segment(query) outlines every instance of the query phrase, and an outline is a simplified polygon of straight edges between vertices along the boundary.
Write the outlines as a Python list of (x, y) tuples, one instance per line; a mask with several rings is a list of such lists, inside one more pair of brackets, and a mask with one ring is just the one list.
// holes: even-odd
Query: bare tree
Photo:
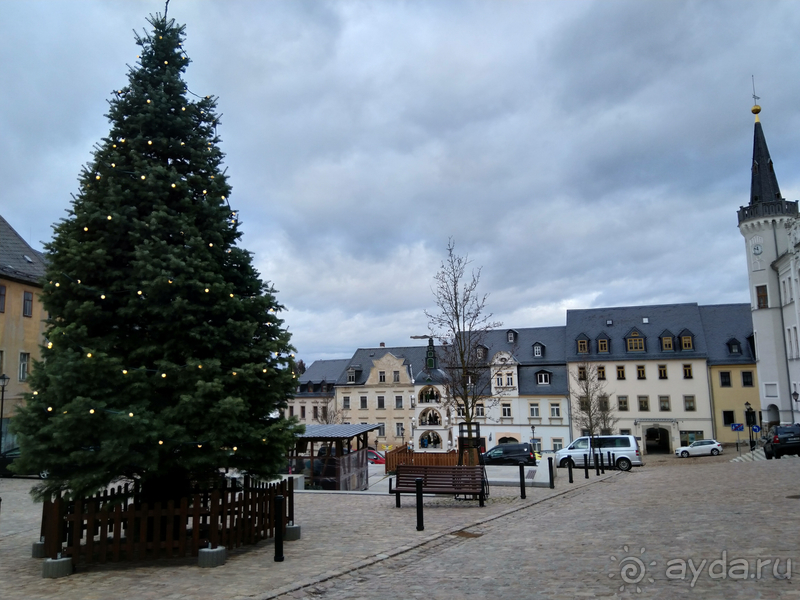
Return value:
[(577, 365), (577, 369), (571, 373), (572, 383), (570, 393), (573, 405), (573, 422), (582, 431), (587, 431), (591, 437), (610, 434), (619, 419), (611, 406), (608, 395), (605, 389), (605, 378), (601, 379), (597, 364), (582, 362)]
[[(445, 398), (443, 403), (448, 413), (456, 413), (468, 426), (468, 448), (473, 446), (473, 422), (496, 400), (492, 395), (490, 366), (484, 350), (486, 333), (502, 324), (491, 320), (493, 314), (487, 313), (485, 307), (487, 295), (478, 293), (481, 272), (480, 268), (466, 272), (470, 262), (467, 256), (460, 256), (455, 253), (455, 245), (452, 237), (447, 244), (447, 255), (435, 277), (435, 286), (433, 290), (437, 311), (432, 313), (425, 310), (431, 335), (440, 342), (439, 359), (444, 378)], [(470, 449), (468, 462), (474, 465), (476, 457)]]
[(347, 411), (338, 407), (334, 395), (324, 396), (322, 400), (322, 404), (313, 421), (319, 424), (342, 424), (347, 420), (348, 416)]

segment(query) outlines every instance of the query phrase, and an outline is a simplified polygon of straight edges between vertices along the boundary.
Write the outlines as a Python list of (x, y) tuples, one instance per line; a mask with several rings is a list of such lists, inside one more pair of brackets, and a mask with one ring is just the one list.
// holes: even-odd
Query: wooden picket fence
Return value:
[(401, 447), (387, 452), (385, 456), (386, 461), (385, 466), (385, 473), (395, 472), (397, 465), (402, 464), (424, 466), (454, 466), (458, 465), (458, 454), (455, 450), (447, 452), (413, 452), (405, 447)]
[(120, 486), (93, 496), (74, 501), (68, 501), (60, 497), (44, 502), (41, 533), (46, 557), (53, 559), (71, 557), (74, 564), (116, 561), (155, 560), (169, 558), (197, 557), (199, 549), (223, 546), (229, 549), (252, 544), (274, 536), (276, 519), (275, 496), (284, 496), (284, 525), (294, 521), (294, 497), (291, 482), (283, 481), (271, 484), (253, 482), (245, 476), (243, 486), (233, 482), (223, 483), (224, 487), (194, 494), (177, 502), (170, 501), (163, 505), (159, 502), (150, 505), (140, 500), (138, 491)]

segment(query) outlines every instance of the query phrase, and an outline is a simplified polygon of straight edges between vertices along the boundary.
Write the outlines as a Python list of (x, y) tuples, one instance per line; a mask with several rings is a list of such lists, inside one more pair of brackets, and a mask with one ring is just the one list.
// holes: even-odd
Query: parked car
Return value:
[(371, 464), (385, 464), (385, 457), (375, 450), (371, 449), (367, 449), (368, 462)]
[(482, 462), (486, 465), (517, 465), (521, 462), (535, 466), (537, 462), (536, 452), (530, 443), (507, 443), (505, 444), (499, 444), (481, 455)]
[(796, 455), (800, 454), (800, 424), (794, 424), (792, 425), (774, 426), (770, 428), (765, 440), (764, 449), (765, 455), (767, 459), (777, 458), (778, 459), (785, 455)]
[[(20, 448), (12, 448), (0, 454), (0, 477), (10, 477), (17, 475), (8, 469), (8, 468), (11, 463), (20, 456)], [(44, 471), (38, 474), (30, 474), (37, 477), (37, 475), (41, 478), (47, 478), (47, 471)]]
[(613, 457), (614, 464), (619, 470), (628, 471), (634, 466), (643, 466), (638, 441), (633, 435), (607, 435), (605, 436), (584, 436), (575, 440), (567, 447), (557, 451), (555, 463), (559, 467), (567, 467), (571, 462), (573, 466), (584, 467), (584, 456), (588, 456), (589, 466), (594, 466), (593, 455), (602, 453), (604, 464), (606, 464), (609, 456)]
[(688, 446), (683, 446), (675, 449), (675, 454), (676, 456), (685, 458), (691, 456), (712, 455), (716, 456), (723, 452), (723, 448), (721, 444), (715, 440), (712, 439), (696, 440)]

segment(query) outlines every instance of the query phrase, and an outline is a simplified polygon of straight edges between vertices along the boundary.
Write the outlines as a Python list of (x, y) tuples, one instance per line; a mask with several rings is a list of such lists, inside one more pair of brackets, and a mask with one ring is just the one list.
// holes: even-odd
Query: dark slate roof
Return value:
[(315, 440), (328, 439), (351, 438), (363, 433), (379, 429), (380, 425), (376, 424), (352, 424), (348, 425), (340, 424), (316, 424), (305, 426), (305, 433), (296, 435), (297, 438)]
[[(485, 343), (489, 350), (488, 359), (501, 350), (506, 350), (512, 352), (516, 360), (521, 364), (551, 365), (556, 364), (565, 364), (566, 360), (565, 349), (565, 326), (554, 326), (552, 327), (518, 328), (513, 330), (516, 334), (516, 340), (513, 344), (508, 342), (507, 333), (510, 329), (499, 329), (488, 332), (485, 338)], [(533, 345), (538, 342), (546, 348), (542, 357), (533, 357)]]
[[(411, 347), (395, 347), (361, 348), (356, 351), (352, 358), (348, 360), (336, 383), (338, 385), (363, 385), (366, 381), (373, 366), (373, 362), (390, 353), (395, 357), (403, 359), (403, 365), (408, 366), (412, 374), (422, 369), (425, 364), (427, 346), (413, 346)], [(356, 372), (356, 381), (347, 383), (347, 372), (350, 367), (354, 367)]]
[[(554, 365), (542, 365), (521, 365), (518, 369), (518, 382), (520, 395), (543, 395), (564, 396), (568, 395), (568, 374), (566, 364)], [(537, 374), (541, 371), (547, 371), (551, 374), (550, 385), (539, 384)]]
[[(663, 360), (683, 358), (706, 358), (708, 353), (700, 311), (696, 303), (571, 310), (567, 310), (566, 341), (566, 356), (568, 362), (607, 360)], [(694, 335), (694, 349), (690, 351), (681, 351), (676, 341), (675, 350), (670, 352), (662, 352), (658, 336), (667, 329), (674, 336), (687, 329)], [(644, 352), (628, 352), (625, 338), (635, 327), (646, 340)], [(576, 341), (581, 334), (586, 334), (591, 341), (589, 354), (578, 354)], [(596, 340), (605, 333), (610, 340), (610, 353), (598, 353)]]
[[(752, 310), (749, 303), (735, 304), (700, 306), (699, 310), (703, 323), (708, 353), (708, 365), (736, 364), (751, 364), (756, 362), (748, 338), (753, 335)], [(729, 344), (730, 340), (736, 340), (740, 346), (741, 354), (731, 354)]]
[(0, 217), (0, 277), (23, 282), (40, 285), (45, 274), (46, 266), (43, 256), (40, 252), (34, 250), (8, 223), (4, 218)]
[(751, 169), (751, 183), (750, 204), (776, 201), (782, 198), (760, 120), (756, 117), (754, 133), (753, 162)]
[(349, 359), (334, 359), (330, 360), (320, 360), (314, 361), (298, 379), (298, 384), (313, 383), (320, 383), (322, 382), (333, 383), (337, 381), (349, 363)]

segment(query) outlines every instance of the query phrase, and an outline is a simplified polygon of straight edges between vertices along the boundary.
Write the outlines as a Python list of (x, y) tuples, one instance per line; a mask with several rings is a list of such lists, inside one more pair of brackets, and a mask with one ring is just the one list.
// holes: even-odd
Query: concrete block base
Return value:
[(71, 558), (63, 558), (59, 559), (46, 559), (43, 564), (42, 578), (58, 578), (68, 576), (73, 573), (73, 566)]
[(46, 558), (45, 551), (44, 542), (34, 542), (32, 545), (32, 558)]
[(301, 538), (301, 525), (288, 525), (285, 532), (284, 539), (286, 541), (295, 541)]
[(198, 566), (202, 568), (213, 568), (225, 564), (227, 556), (227, 552), (225, 546), (220, 546), (214, 549), (207, 548), (198, 550)]

